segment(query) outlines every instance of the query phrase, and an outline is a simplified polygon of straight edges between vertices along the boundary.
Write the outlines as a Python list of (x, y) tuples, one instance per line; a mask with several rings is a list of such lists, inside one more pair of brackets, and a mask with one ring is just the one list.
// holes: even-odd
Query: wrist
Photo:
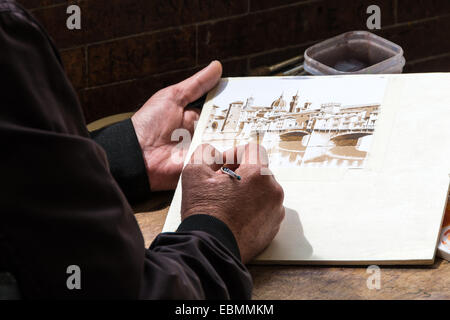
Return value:
[(131, 117), (131, 121), (133, 125), (136, 135), (138, 143), (141, 149), (143, 160), (146, 170), (151, 189), (151, 191), (161, 191), (162, 189), (158, 188), (161, 179), (158, 176), (158, 169), (154, 167), (159, 163), (156, 158), (152, 161), (147, 160), (155, 158), (152, 155), (154, 148), (152, 147), (153, 143), (149, 140), (150, 138), (146, 136), (144, 126), (139, 119), (139, 110), (136, 114)]
[(142, 132), (142, 127), (138, 118), (139, 118), (135, 113), (131, 118), (131, 122), (134, 128), (137, 139), (142, 151), (143, 153), (144, 151), (145, 142), (144, 140), (144, 136)]
[(229, 219), (227, 214), (220, 211), (217, 206), (212, 206), (207, 205), (203, 206), (198, 206), (184, 210), (182, 208), (181, 218), (182, 216), (182, 222), (189, 218), (193, 216), (201, 214), (210, 216), (224, 223), (233, 235), (237, 243), (239, 248), (241, 248), (239, 238), (240, 233), (232, 221), (232, 219)]
[(185, 218), (181, 223), (176, 232), (202, 231), (207, 233), (215, 238), (231, 252), (237, 259), (241, 260), (241, 256), (240, 251), (238, 244), (234, 235), (227, 225), (221, 220), (209, 214), (197, 213), (198, 214), (193, 214)]

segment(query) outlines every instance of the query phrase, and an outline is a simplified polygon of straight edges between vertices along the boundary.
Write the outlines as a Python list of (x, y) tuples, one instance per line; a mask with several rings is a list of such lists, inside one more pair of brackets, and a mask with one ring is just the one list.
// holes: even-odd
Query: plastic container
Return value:
[(394, 43), (367, 31), (353, 31), (342, 34), (309, 47), (304, 54), (305, 59), (304, 64), (305, 71), (314, 75), (364, 74), (376, 74), (401, 73), (405, 64), (405, 60), (403, 56), (403, 49)]

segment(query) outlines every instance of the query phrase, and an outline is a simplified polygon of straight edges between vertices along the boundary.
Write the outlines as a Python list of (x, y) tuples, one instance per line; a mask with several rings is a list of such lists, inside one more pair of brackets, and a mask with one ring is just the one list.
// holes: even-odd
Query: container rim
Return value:
[[(402, 62), (403, 52), (404, 54), (402, 47), (393, 42), (375, 34), (371, 32), (363, 30), (357, 30), (355, 31), (349, 31), (338, 35), (315, 44), (307, 48), (304, 53), (305, 64), (305, 70), (308, 71), (307, 69), (315, 70), (319, 71), (317, 67), (309, 65), (313, 62), (318, 66), (328, 72), (328, 74), (364, 74), (367, 70), (384, 65), (386, 69), (391, 65), (393, 65), (396, 60), (400, 60), (400, 62), (404, 64), (404, 58)], [(330, 43), (335, 42), (337, 39), (344, 38), (349, 34), (360, 36), (366, 36), (371, 38), (377, 40), (379, 44), (383, 45), (383, 43), (393, 48), (397, 53), (391, 57), (372, 65), (354, 72), (350, 72), (340, 71), (332, 67), (326, 65), (310, 56), (310, 51), (326, 45)], [(348, 37), (348, 41), (352, 39), (351, 37)]]

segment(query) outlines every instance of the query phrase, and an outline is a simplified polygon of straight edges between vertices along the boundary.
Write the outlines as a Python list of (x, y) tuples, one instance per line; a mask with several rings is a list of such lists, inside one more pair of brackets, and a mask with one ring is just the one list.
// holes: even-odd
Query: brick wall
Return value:
[[(44, 25), (60, 49), (67, 72), (78, 93), (88, 122), (110, 114), (135, 110), (158, 89), (181, 80), (204, 66), (213, 59), (220, 59), (224, 66), (224, 76), (246, 75), (249, 69), (291, 57), (302, 52), (313, 43), (350, 30), (366, 29), (366, 8), (372, 4), (380, 5), (382, 16), (382, 28), (378, 34), (402, 46), (407, 60), (405, 72), (450, 71), (450, 0), (179, 0), (18, 0)], [(71, 30), (66, 28), (68, 2), (80, 5), (82, 16), (82, 30)]]

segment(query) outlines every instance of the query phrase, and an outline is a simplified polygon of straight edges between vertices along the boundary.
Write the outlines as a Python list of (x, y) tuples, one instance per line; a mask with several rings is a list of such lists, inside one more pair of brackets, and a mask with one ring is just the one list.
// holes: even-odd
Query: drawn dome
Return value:
[(272, 102), (271, 107), (274, 108), (278, 109), (285, 108), (286, 104), (285, 100), (283, 98), (283, 94), (281, 94), (281, 96), (279, 98)]

